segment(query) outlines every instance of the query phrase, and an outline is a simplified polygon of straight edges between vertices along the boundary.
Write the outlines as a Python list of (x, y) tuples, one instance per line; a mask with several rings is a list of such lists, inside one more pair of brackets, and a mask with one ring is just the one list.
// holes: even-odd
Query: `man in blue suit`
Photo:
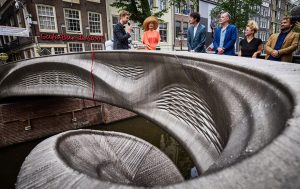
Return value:
[(235, 55), (235, 43), (237, 39), (238, 35), (237, 29), (235, 25), (229, 23), (230, 21), (230, 14), (227, 12), (223, 12), (220, 17), (219, 22), (221, 26), (216, 29), (214, 36), (214, 42), (213, 40), (214, 50), (215, 50), (217, 54), (234, 55)]
[(189, 17), (189, 23), (193, 26), (190, 26), (187, 33), (187, 37), (188, 51), (193, 52), (205, 52), (205, 47), (204, 47), (206, 39), (206, 31), (205, 26), (200, 24), (200, 15), (201, 14), (193, 12), (195, 13), (191, 13)]

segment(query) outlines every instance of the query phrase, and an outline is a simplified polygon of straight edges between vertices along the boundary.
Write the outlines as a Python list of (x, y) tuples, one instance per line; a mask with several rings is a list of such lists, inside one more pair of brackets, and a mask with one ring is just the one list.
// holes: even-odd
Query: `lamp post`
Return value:
[(186, 34), (183, 30), (182, 32), (179, 32), (178, 34), (180, 37), (180, 51), (184, 50), (183, 49), (183, 36), (187, 35)]

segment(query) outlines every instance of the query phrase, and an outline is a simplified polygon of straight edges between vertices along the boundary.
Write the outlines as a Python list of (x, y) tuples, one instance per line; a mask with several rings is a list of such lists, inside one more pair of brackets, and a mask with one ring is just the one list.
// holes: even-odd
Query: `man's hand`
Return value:
[(220, 47), (216, 49), (218, 50), (218, 54), (223, 54), (224, 53), (224, 49)]
[(298, 20), (295, 24), (296, 28), (300, 29), (300, 22)]
[(131, 33), (133, 30), (134, 29), (130, 26), (128, 29), (128, 33)]
[(279, 52), (277, 50), (273, 50), (271, 54), (273, 57), (278, 57), (279, 56)]

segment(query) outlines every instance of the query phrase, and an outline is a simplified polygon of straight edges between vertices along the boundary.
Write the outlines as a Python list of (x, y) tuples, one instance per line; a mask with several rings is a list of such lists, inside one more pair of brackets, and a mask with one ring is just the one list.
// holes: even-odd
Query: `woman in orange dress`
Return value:
[(149, 50), (156, 50), (156, 47), (157, 45), (160, 41), (160, 35), (158, 31), (157, 32), (158, 25), (158, 21), (157, 17), (153, 16), (151, 16), (146, 18), (143, 24), (144, 30), (144, 34), (142, 38), (142, 43), (146, 45), (146, 49)]

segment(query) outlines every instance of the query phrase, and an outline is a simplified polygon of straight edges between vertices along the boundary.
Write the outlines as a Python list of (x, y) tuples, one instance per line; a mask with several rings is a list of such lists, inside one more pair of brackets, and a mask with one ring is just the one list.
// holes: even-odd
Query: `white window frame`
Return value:
[(184, 23), (187, 23), (187, 26), (185, 35), (183, 36), (185, 40), (186, 38), (187, 40), (187, 33), (189, 26), (189, 22), (183, 22), (182, 25), (182, 32), (185, 32), (184, 28), (185, 30), (184, 25)]
[[(40, 32), (45, 32), (54, 33), (58, 33), (58, 29), (57, 24), (56, 14), (55, 7), (53, 6), (41, 4), (36, 4), (36, 10), (38, 23)], [(51, 7), (53, 10), (54, 18), (55, 26), (55, 30), (43, 29), (41, 29), (40, 24), (39, 16), (38, 11), (38, 6), (49, 7)]]
[(18, 25), (17, 23), (18, 27), (22, 28), (23, 27), (22, 23), (21, 12), (18, 12), (17, 15), (17, 19)]
[(66, 2), (73, 3), (80, 4), (80, 0), (61, 0)]
[(100, 51), (105, 50), (104, 45), (103, 43), (91, 43), (91, 51), (94, 44), (95, 45), (101, 45), (102, 46), (102, 50), (93, 50), (96, 51)]
[[(56, 55), (65, 54), (66, 52), (66, 48), (64, 47), (53, 47), (53, 54)], [(55, 52), (55, 48), (62, 48), (63, 49), (63, 53), (56, 54)]]
[(101, 3), (101, 1), (99, 0), (86, 0), (88, 1), (97, 3)]
[[(76, 42), (71, 42), (67, 43), (68, 52), (71, 53), (85, 52), (85, 47), (84, 43)], [(83, 51), (79, 51), (73, 52), (70, 51), (70, 44), (82, 44), (82, 47)]]
[[(88, 23), (90, 30), (90, 34), (93, 35), (103, 35), (103, 31), (102, 20), (102, 14), (100, 13), (94, 12), (90, 12), (89, 10), (88, 15)], [(98, 33), (95, 33), (91, 32), (90, 21), (89, 17), (90, 18), (89, 14), (91, 13), (94, 14), (98, 14), (100, 17), (100, 31), (102, 32)]]
[[(14, 17), (10, 17), (10, 26), (15, 27), (16, 27), (15, 24), (15, 22)], [(9, 37), (11, 38), (11, 41), (13, 41), (17, 39), (17, 38), (18, 37), (14, 36)]]
[[(175, 35), (176, 39), (180, 39), (181, 37), (179, 33), (183, 32), (182, 31), (182, 22), (178, 20), (176, 20), (175, 23)], [(177, 23), (179, 23), (179, 30), (177, 34), (177, 32), (178, 26), (177, 28)]]
[(141, 29), (138, 25), (138, 24), (132, 21), (130, 21), (132, 27), (134, 32), (132, 33), (131, 34), (132, 41), (140, 41), (141, 39), (141, 33), (140, 29)]
[[(81, 11), (76, 9), (64, 8), (63, 10), (64, 14), (65, 28), (66, 26), (65, 30), (66, 28), (66, 33), (71, 34), (83, 34), (82, 31), (82, 24)], [(65, 12), (66, 10), (77, 11), (79, 12), (79, 19), (80, 31), (69, 31), (68, 28), (67, 20), (66, 16), (66, 12)]]
[(167, 2), (166, 1), (168, 0), (158, 0), (159, 10), (162, 10), (167, 9)]
[[(168, 29), (169, 25), (166, 21), (165, 23), (160, 23), (162, 24), (166, 24), (166, 30), (165, 28), (166, 34), (166, 41), (160, 41), (160, 43), (168, 43), (168, 36), (169, 38), (168, 33)], [(160, 32), (160, 27), (159, 30)], [(161, 38), (162, 40), (162, 37)]]

